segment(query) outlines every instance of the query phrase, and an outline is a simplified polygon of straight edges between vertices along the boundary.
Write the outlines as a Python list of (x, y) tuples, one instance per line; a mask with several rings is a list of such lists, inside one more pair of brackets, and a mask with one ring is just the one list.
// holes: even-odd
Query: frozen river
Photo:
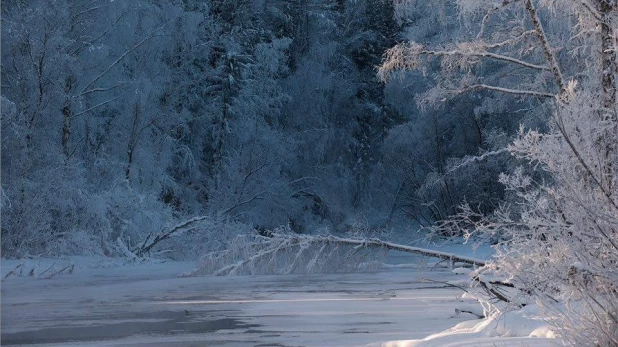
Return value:
[[(420, 338), (443, 330), (471, 317), (452, 318), (461, 290), (440, 284), (454, 276), (445, 270), (422, 272), (409, 268), (387, 268), (375, 273), (312, 275), (214, 277), (176, 277), (180, 273), (189, 269), (195, 264), (171, 262), (160, 264), (132, 265), (108, 268), (82, 269), (73, 273), (50, 279), (11, 276), (2, 282), (2, 345), (41, 344), (48, 346), (348, 346), (362, 346), (373, 342)], [(3, 260), (3, 276), (13, 264)]]

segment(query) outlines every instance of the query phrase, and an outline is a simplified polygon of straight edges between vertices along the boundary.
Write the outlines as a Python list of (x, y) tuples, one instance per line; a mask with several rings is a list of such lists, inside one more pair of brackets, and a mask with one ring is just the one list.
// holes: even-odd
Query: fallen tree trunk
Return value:
[(240, 236), (230, 244), (229, 248), (223, 251), (211, 253), (202, 258), (200, 267), (188, 275), (204, 274), (221, 275), (246, 274), (279, 274), (302, 273), (335, 272), (346, 272), (361, 268), (366, 269), (368, 265), (376, 265), (378, 256), (389, 251), (399, 251), (447, 260), (451, 269), (455, 263), (462, 263), (480, 267), (485, 265), (485, 260), (450, 253), (398, 244), (377, 239), (362, 239), (344, 238), (331, 235), (301, 235), (297, 234), (272, 232), (267, 235), (244, 235)]
[[(462, 256), (451, 253), (438, 251), (422, 248), (407, 246), (379, 240), (378, 239), (362, 240), (339, 239), (343, 242), (348, 242), (352, 241), (351, 244), (362, 244), (362, 242), (365, 242), (372, 246), (383, 247), (389, 250), (393, 250), (423, 255), (431, 257), (435, 257), (449, 261), (450, 264), (457, 262), (463, 263), (471, 265), (484, 266), (486, 261), (476, 258)], [(361, 243), (357, 242), (361, 240)]]

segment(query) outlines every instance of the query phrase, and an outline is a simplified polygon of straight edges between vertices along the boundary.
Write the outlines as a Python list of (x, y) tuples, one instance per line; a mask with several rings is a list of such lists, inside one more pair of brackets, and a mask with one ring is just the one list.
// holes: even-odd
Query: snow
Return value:
[(409, 340), (393, 341), (370, 345), (372, 347), (416, 347), (447, 346), (451, 347), (478, 346), (554, 346), (558, 345), (558, 341), (546, 322), (542, 320), (536, 306), (532, 305), (518, 311), (508, 312), (499, 316), (481, 320), (468, 321), (457, 324), (455, 327), (419, 340)]
[[(455, 313), (456, 308), (473, 309), (476, 303), (461, 298), (462, 291), (445, 283), (461, 278), (440, 266), (427, 272), (404, 264), (420, 263), (420, 256), (394, 255), (386, 260), (392, 265), (374, 273), (268, 276), (177, 277), (196, 266), (191, 262), (152, 262), (141, 264), (128, 264), (119, 260), (80, 258), (28, 261), (28, 265), (45, 269), (51, 265), (75, 264), (75, 272), (46, 279), (12, 275), (2, 281), (2, 345), (34, 343), (55, 346), (196, 346), (209, 345), (232, 346), (276, 345), (325, 346), (435, 346), (439, 345), (472, 346), (481, 343), (503, 345), (501, 341), (524, 341), (531, 346), (547, 346), (552, 340), (550, 331), (528, 311), (528, 316), (509, 315), (502, 319), (466, 321), (475, 316)], [(21, 262), (2, 260), (3, 278)]]

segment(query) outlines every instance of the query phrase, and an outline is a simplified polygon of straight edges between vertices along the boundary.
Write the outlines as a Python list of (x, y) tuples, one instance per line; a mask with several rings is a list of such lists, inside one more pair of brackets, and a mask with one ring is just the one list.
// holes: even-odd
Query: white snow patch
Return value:
[(378, 343), (367, 345), (373, 347), (414, 347), (445, 346), (449, 347), (480, 346), (555, 346), (559, 344), (555, 334), (541, 316), (536, 305), (530, 305), (520, 310), (508, 312), (481, 320), (473, 320), (460, 323), (452, 328), (419, 340), (403, 340)]

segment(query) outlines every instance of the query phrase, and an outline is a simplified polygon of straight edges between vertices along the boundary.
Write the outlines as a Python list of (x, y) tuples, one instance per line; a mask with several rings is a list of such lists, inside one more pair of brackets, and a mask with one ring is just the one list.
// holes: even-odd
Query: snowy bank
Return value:
[(473, 320), (462, 322), (451, 328), (439, 333), (428, 336), (422, 339), (393, 341), (371, 344), (367, 347), (436, 347), (511, 346), (532, 346), (539, 347), (560, 345), (560, 341), (556, 339), (554, 332), (550, 329), (549, 325), (543, 318), (535, 305), (529, 305), (521, 310), (508, 312), (480, 320)]

